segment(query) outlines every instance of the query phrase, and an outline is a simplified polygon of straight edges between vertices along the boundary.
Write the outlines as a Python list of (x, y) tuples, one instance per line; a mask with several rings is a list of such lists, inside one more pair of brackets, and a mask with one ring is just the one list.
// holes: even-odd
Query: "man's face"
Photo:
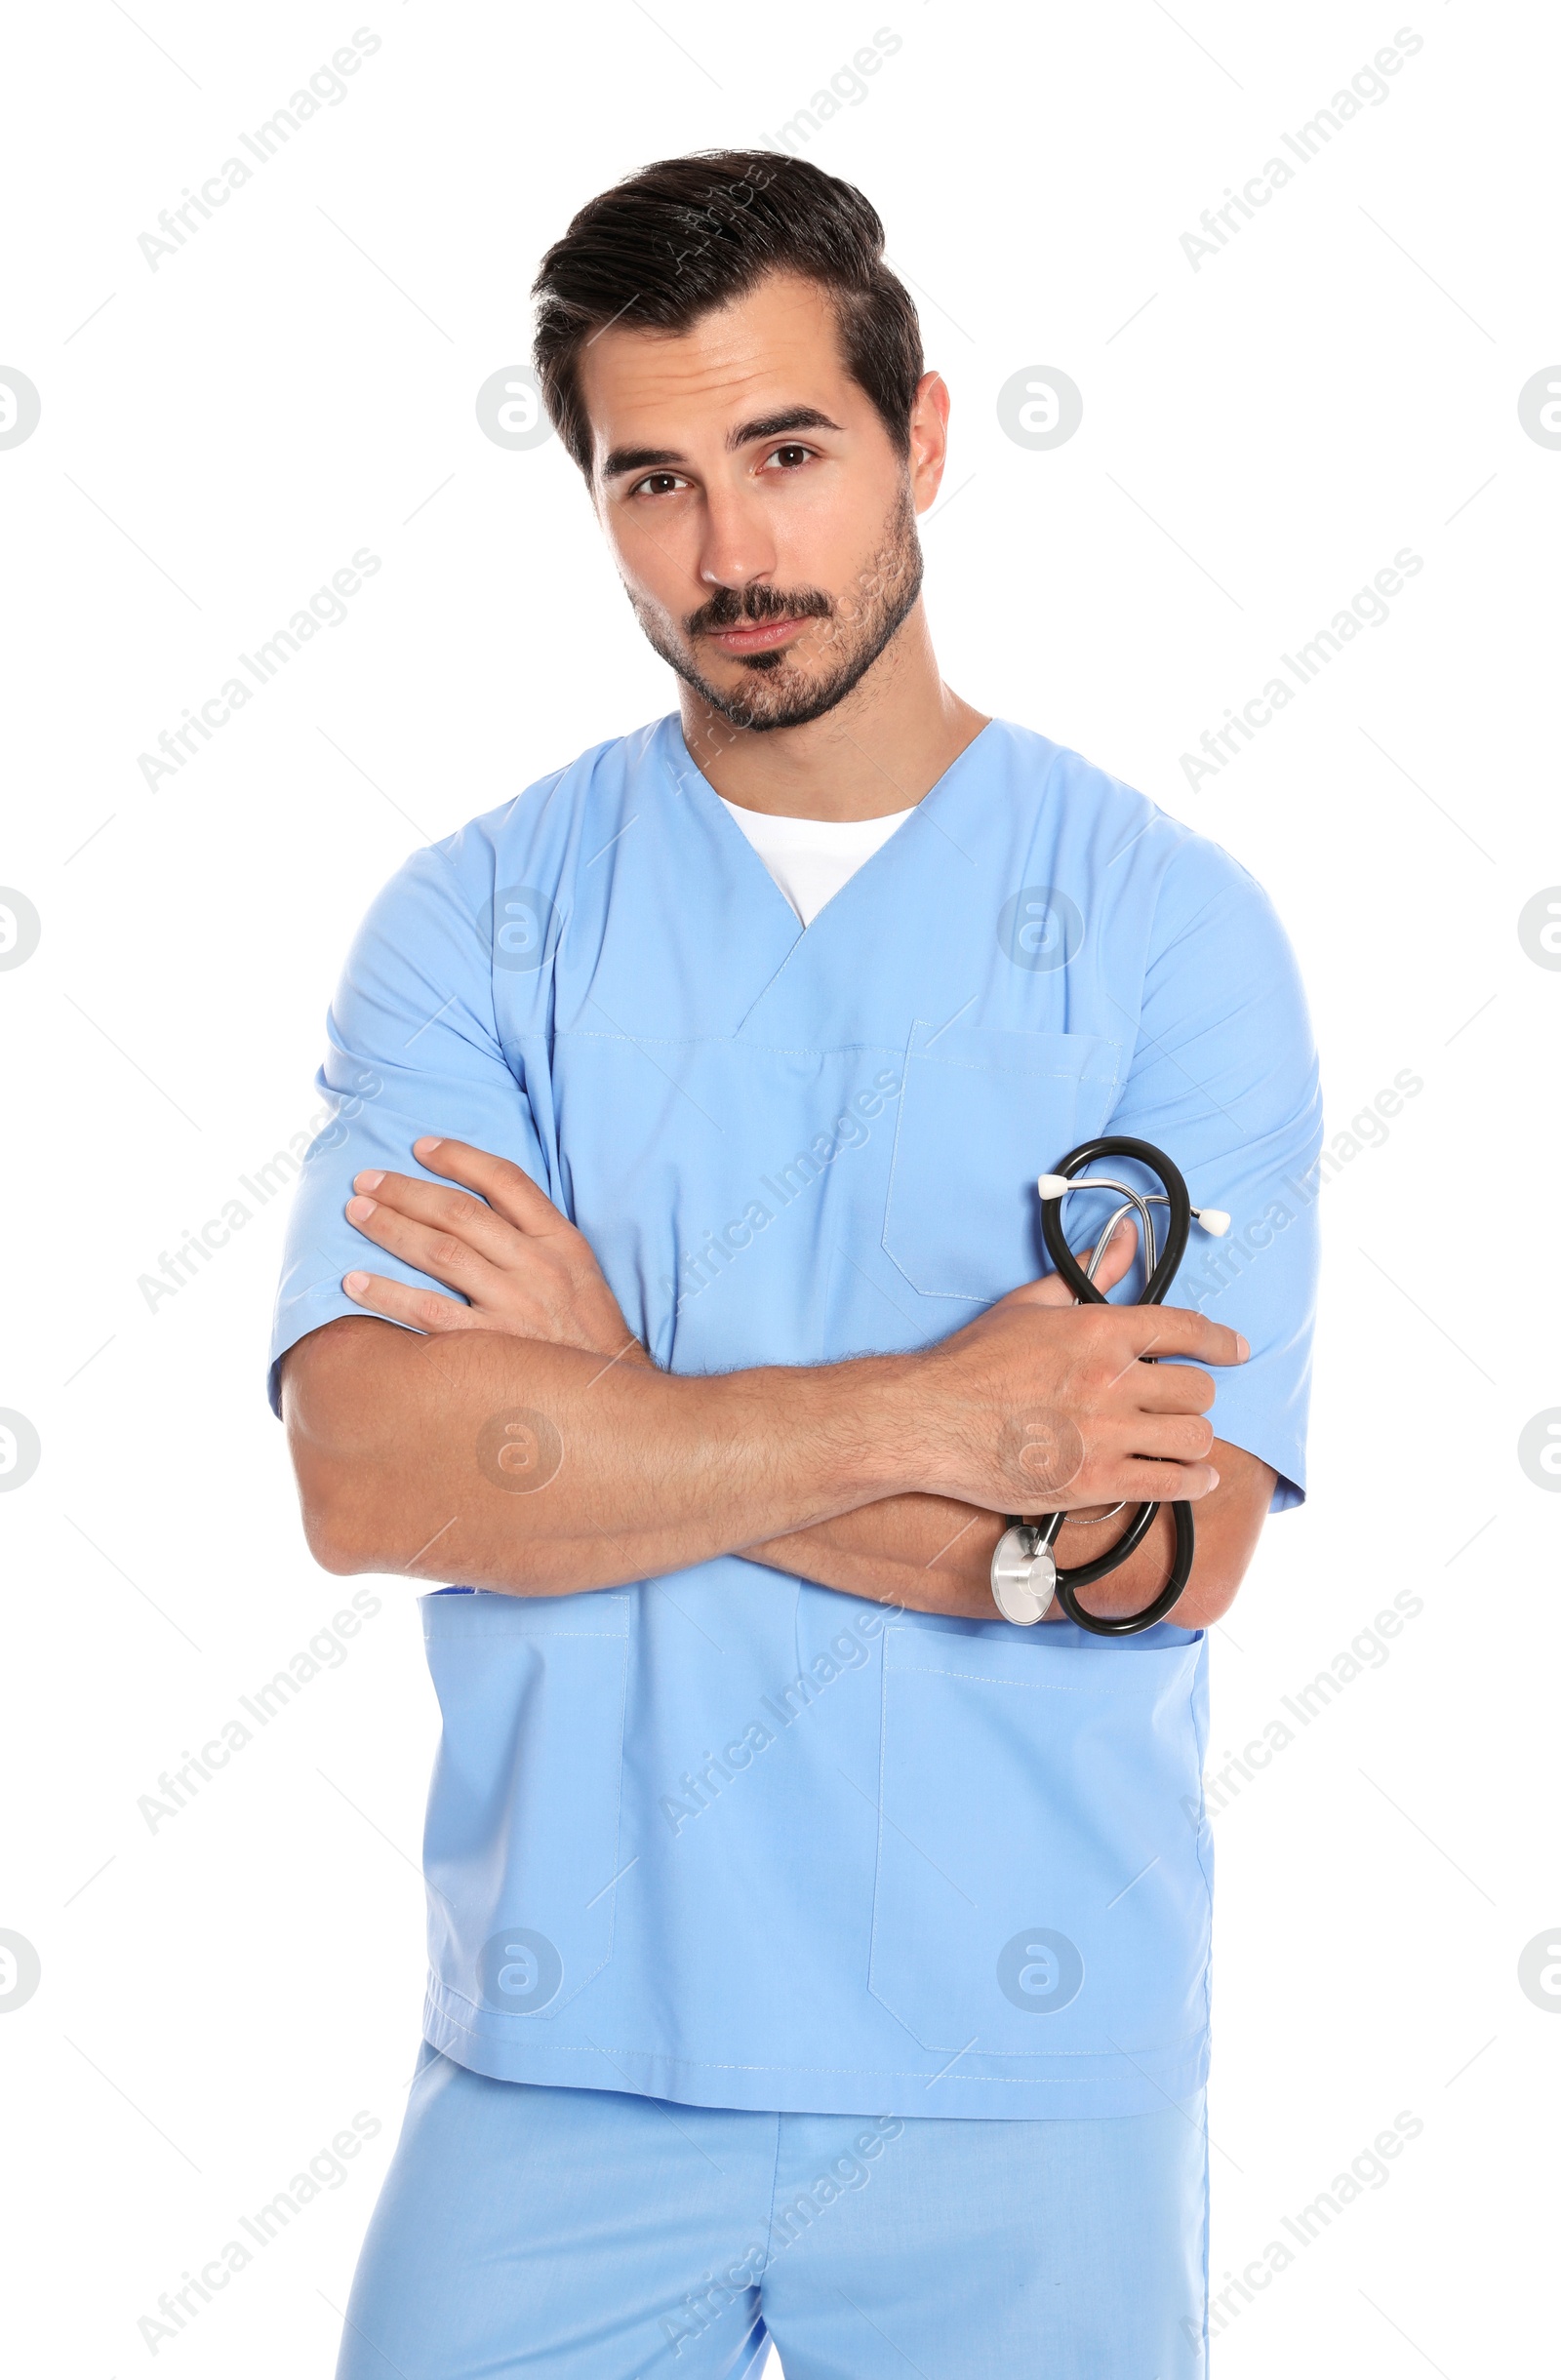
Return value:
[(923, 566), (914, 517), (932, 501), (941, 470), (945, 397), (935, 374), (922, 380), (908, 461), (898, 454), (870, 398), (844, 373), (832, 305), (818, 284), (779, 272), (675, 337), (612, 326), (584, 350), (580, 387), (593, 434), (592, 493), (632, 605), (652, 646), (716, 712), (750, 732), (799, 726), (834, 707), (871, 666), (916, 603)]

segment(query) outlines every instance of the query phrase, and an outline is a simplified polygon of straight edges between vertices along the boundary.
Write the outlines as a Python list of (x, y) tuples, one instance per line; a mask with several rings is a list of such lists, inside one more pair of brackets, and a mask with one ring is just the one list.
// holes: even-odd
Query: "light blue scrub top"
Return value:
[[(351, 1304), (340, 1276), (360, 1265), (427, 1285), (355, 1233), (341, 1211), (361, 1167), (416, 1171), (414, 1136), (450, 1133), (518, 1161), (587, 1236), (631, 1326), (660, 1364), (684, 1374), (924, 1348), (1045, 1269), (1034, 1179), (1089, 1135), (1135, 1133), (1173, 1155), (1198, 1202), (1231, 1211), (1227, 1241), (1194, 1236), (1172, 1296), (1246, 1332), (1252, 1361), (1217, 1377), (1214, 1430), (1277, 1471), (1276, 1508), (1301, 1501), (1316, 1260), (1317, 1063), (1294, 957), (1263, 891), (1230, 856), (1074, 753), (994, 719), (806, 931), (687, 751), (675, 716), (605, 743), (406, 863), (376, 901), (345, 963), (318, 1085), (341, 1103), (306, 1157), (292, 1217), (272, 1361)], [(420, 1599), (444, 1728), (427, 1809), (428, 2040), (485, 2075), (751, 2109), (1022, 2118), (1147, 2113), (1205, 2078), (1212, 1844), (1200, 1787), (1207, 1729), (1205, 1639), (1168, 1624), (1127, 1642), (889, 1609), (728, 1556), (645, 1583), (553, 1598), (437, 1590)], [(1070, 1201), (1074, 1245), (1106, 1211), (1101, 1199)]]

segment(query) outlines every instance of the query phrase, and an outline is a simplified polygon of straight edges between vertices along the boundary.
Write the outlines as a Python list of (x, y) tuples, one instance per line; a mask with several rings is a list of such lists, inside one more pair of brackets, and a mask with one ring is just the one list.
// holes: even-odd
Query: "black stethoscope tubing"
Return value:
[[(1124, 1637), (1143, 1632), (1166, 1618), (1180, 1599), (1190, 1577), (1195, 1553), (1195, 1530), (1191, 1504), (1181, 1500), (1172, 1505), (1175, 1533), (1174, 1559), (1167, 1584), (1149, 1606), (1137, 1613), (1111, 1617), (1091, 1614), (1077, 1600), (1078, 1591), (1103, 1578), (1128, 1559), (1145, 1537), (1160, 1508), (1158, 1502), (1141, 1505), (1123, 1534), (1109, 1550), (1095, 1560), (1056, 1571), (1055, 1600), (1076, 1626), (1101, 1637)], [(1091, 1165), (1104, 1158), (1125, 1158), (1142, 1165), (1160, 1178), (1169, 1210), (1166, 1242), (1136, 1303), (1142, 1306), (1162, 1303), (1179, 1268), (1189, 1237), (1192, 1212), (1186, 1182), (1173, 1161), (1150, 1143), (1130, 1136), (1106, 1135), (1079, 1145), (1054, 1170), (1057, 1175), (1071, 1182)], [(1061, 1215), (1063, 1197), (1042, 1199), (1042, 1235), (1055, 1267), (1081, 1304), (1109, 1302), (1080, 1265), (1064, 1235)], [(1035, 1550), (1051, 1550), (1067, 1515), (1056, 1512), (1035, 1532)], [(1010, 1519), (1010, 1527), (1028, 1527), (1021, 1520)]]

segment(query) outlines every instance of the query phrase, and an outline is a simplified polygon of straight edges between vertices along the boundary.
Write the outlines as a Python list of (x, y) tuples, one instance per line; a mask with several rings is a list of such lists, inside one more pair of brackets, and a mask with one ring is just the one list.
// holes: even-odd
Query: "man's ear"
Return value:
[(910, 449), (908, 460), (915, 510), (919, 515), (930, 510), (939, 493), (947, 458), (947, 426), (952, 398), (946, 384), (938, 371), (925, 372), (917, 385), (909, 423)]

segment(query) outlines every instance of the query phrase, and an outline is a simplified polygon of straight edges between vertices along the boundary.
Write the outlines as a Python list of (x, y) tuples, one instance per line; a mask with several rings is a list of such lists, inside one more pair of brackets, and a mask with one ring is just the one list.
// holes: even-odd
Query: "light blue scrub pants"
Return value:
[(789, 2380), (1197, 2380), (1205, 2372), (1207, 2162), (1202, 2094), (1138, 2118), (1029, 2121), (869, 2118), (704, 2109), (624, 2093), (491, 2081), (423, 2045), (400, 2140), (368, 2234), (350, 2299), (337, 2380), (505, 2380), (523, 2374), (578, 2380), (740, 2380), (758, 2372), (773, 2338)]

